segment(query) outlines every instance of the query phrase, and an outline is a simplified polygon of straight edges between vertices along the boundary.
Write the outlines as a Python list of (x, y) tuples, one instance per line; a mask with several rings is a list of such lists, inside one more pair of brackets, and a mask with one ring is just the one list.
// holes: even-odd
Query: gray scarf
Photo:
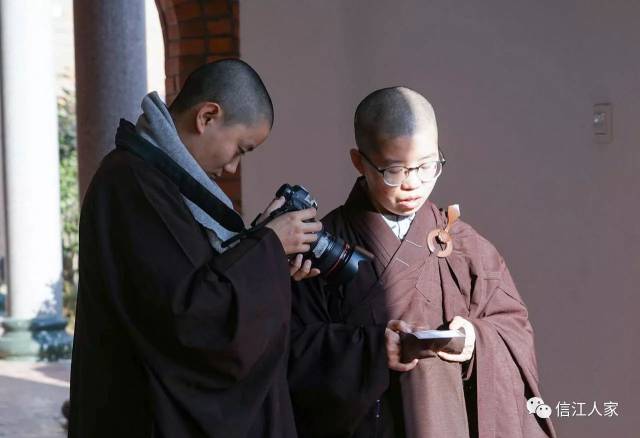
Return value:
[[(233, 208), (232, 202), (222, 190), (206, 173), (199, 165), (179, 138), (175, 125), (167, 107), (155, 91), (145, 96), (141, 104), (143, 112), (136, 124), (137, 133), (170, 156), (173, 160), (208, 190), (212, 194), (231, 208)], [(205, 227), (210, 242), (213, 248), (220, 253), (228, 248), (222, 248), (221, 243), (238, 234), (225, 228), (193, 202), (183, 196), (184, 201), (198, 223)]]

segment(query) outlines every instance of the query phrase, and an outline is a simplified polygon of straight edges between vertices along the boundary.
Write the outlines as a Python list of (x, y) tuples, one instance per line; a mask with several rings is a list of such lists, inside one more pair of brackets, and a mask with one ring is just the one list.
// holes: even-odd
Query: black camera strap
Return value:
[(215, 220), (228, 230), (240, 233), (246, 232), (242, 219), (238, 213), (216, 197), (164, 152), (139, 135), (135, 130), (135, 126), (131, 122), (121, 119), (116, 138), (116, 146), (130, 151), (152, 165), (178, 186), (180, 193), (193, 202)]
[(221, 243), (221, 245), (224, 249), (236, 241), (248, 236), (250, 234), (260, 230), (270, 221), (285, 212), (281, 209), (273, 211), (268, 216), (258, 223), (258, 220), (262, 214), (258, 214), (251, 223), (251, 228), (247, 229), (227, 240)]

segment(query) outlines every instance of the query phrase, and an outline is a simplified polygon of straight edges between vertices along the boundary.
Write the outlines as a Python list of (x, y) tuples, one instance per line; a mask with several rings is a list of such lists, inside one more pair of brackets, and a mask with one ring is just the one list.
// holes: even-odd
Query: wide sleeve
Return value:
[(102, 260), (93, 267), (93, 276), (102, 277), (107, 289), (104, 293), (135, 344), (143, 362), (154, 373), (161, 367), (163, 376), (188, 376), (190, 382), (205, 382), (224, 388), (244, 379), (270, 355), (271, 346), (282, 343), (290, 315), (290, 284), (287, 261), (282, 247), (276, 235), (267, 229), (251, 236), (223, 254), (216, 254), (209, 246), (203, 231), (194, 221), (176, 188), (156, 172), (141, 165), (126, 167), (110, 178), (91, 200), (82, 219), (85, 229), (93, 229), (93, 241), (85, 242), (85, 250), (91, 254), (100, 254)]
[[(526, 438), (556, 436), (550, 420), (541, 419), (529, 413), (526, 408), (527, 399), (534, 396), (540, 396), (533, 330), (529, 320), (526, 306), (515, 285), (504, 259), (490, 243), (481, 239), (482, 268), (472, 295), (470, 320), (476, 330), (476, 346), (473, 359), (469, 366), (469, 373), (474, 372), (477, 394), (478, 426), (481, 434), (490, 430), (496, 430), (498, 435), (521, 436)], [(508, 406), (514, 411), (509, 415), (498, 415), (498, 412), (490, 412), (493, 406)], [(489, 403), (490, 398), (495, 402)]]
[(382, 395), (389, 385), (389, 370), (387, 364), (384, 333), (385, 325), (356, 326), (347, 324), (330, 314), (330, 300), (342, 291), (328, 289), (322, 279), (316, 278), (294, 283), (292, 294), (291, 346), (289, 366), (289, 379), (297, 426), (301, 436), (350, 436), (369, 410)]

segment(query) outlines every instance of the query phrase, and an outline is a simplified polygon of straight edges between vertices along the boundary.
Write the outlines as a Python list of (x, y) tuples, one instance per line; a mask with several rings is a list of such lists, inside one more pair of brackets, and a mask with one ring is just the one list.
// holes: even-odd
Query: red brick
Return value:
[[(239, 44), (237, 36), (238, 30), (239, 2), (235, 0), (155, 0), (159, 11), (165, 40), (165, 71), (166, 75), (165, 82), (166, 101), (170, 105), (177, 95), (188, 74), (203, 63), (231, 57), (237, 57)], [(221, 186), (229, 195), (238, 211), (242, 209), (241, 194), (241, 169), (239, 168), (235, 175), (226, 174), (220, 181)]]
[(174, 25), (168, 25), (167, 28), (167, 37), (168, 41), (175, 41), (180, 39), (180, 29), (178, 25), (176, 24), (172, 24)]
[(179, 92), (182, 87), (182, 83), (183, 84), (186, 77), (184, 78), (180, 77), (177, 75), (173, 77), (174, 81), (174, 86), (176, 91), (176, 95)]
[(214, 54), (219, 53), (233, 53), (236, 49), (232, 38), (228, 37), (221, 38), (214, 38), (209, 41), (209, 51)]
[(171, 7), (164, 9), (163, 14), (164, 17), (168, 26), (170, 25), (177, 24), (177, 18), (175, 12), (175, 10)]
[(176, 56), (174, 56), (166, 59), (165, 63), (165, 67), (167, 76), (171, 76), (177, 74), (178, 74), (179, 70), (180, 62), (180, 58)]
[(232, 6), (232, 16), (236, 19), (240, 18), (239, 17), (239, 1), (235, 0), (234, 0)]
[(241, 199), (241, 183), (240, 178), (237, 178), (233, 180), (225, 180), (217, 179), (216, 181), (220, 186), (223, 191), (229, 196), (234, 203), (240, 203)]
[(179, 65), (180, 75), (185, 77), (194, 70), (199, 67), (206, 62), (204, 56), (181, 56)]
[(172, 6), (173, 2), (172, 0), (155, 0), (156, 6), (160, 12), (167, 8)]
[(173, 94), (177, 91), (175, 88), (175, 82), (174, 77), (168, 75), (165, 79), (165, 94), (170, 95), (168, 94)]
[(217, 179), (216, 182), (218, 182), (223, 189), (230, 197), (234, 197), (234, 196), (239, 198), (241, 193), (241, 181), (234, 173), (235, 178), (231, 179)]
[(233, 50), (234, 55), (239, 56), (240, 56), (240, 47), (239, 38), (236, 36), (234, 36), (233, 38), (234, 52)]
[(206, 62), (213, 62), (224, 59), (232, 58), (235, 56), (225, 55), (210, 55), (206, 57)]
[(208, 0), (204, 5), (204, 12), (205, 16), (209, 17), (213, 17), (226, 15), (230, 13), (229, 6), (227, 0)]
[(176, 57), (180, 56), (180, 44), (179, 40), (174, 42), (169, 42), (169, 43), (166, 47), (165, 56), (170, 57)]
[(180, 35), (182, 38), (201, 37), (207, 36), (207, 32), (204, 21), (200, 19), (197, 19), (184, 22), (180, 22), (179, 26), (180, 28)]
[(174, 6), (175, 11), (178, 21), (183, 21), (193, 19), (201, 16), (201, 9), (199, 3), (193, 0), (191, 2), (178, 5)]
[(232, 30), (233, 28), (232, 24), (230, 20), (225, 18), (226, 19), (211, 20), (207, 22), (207, 30), (209, 35), (227, 35), (232, 34)]
[(205, 50), (205, 43), (203, 39), (182, 39), (178, 42), (170, 42), (169, 47), (169, 56), (173, 56), (194, 55), (204, 54)]

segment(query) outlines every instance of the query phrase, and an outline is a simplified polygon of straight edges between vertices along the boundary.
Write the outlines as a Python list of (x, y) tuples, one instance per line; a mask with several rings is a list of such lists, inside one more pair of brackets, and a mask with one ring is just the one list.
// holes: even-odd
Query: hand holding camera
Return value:
[[(271, 228), (279, 238), (287, 255), (297, 254), (291, 263), (291, 274), (297, 281), (321, 273), (327, 283), (337, 285), (349, 282), (357, 274), (360, 262), (369, 261), (373, 258), (372, 254), (358, 246), (352, 247), (345, 241), (326, 232), (322, 231), (322, 224), (314, 220), (317, 210), (317, 203), (305, 188), (299, 185), (291, 186), (284, 183), (276, 193), (276, 198), (269, 206), (264, 213), (254, 220), (251, 229), (246, 230), (245, 234), (265, 226)], [(242, 233), (225, 242), (223, 246), (243, 237)]]
[[(298, 254), (290, 260), (290, 274), (293, 279), (298, 281), (316, 276), (320, 274), (320, 271), (316, 268), (312, 268), (311, 260), (307, 259), (305, 260), (301, 252), (307, 252), (305, 251), (293, 251)], [(264, 212), (256, 220), (258, 224), (270, 216), (272, 212), (280, 208), (285, 204), (286, 200), (282, 195), (273, 200)], [(287, 250), (285, 243), (274, 227), (278, 228), (277, 218), (267, 223), (266, 226), (274, 230), (280, 239), (287, 254), (291, 254)], [(321, 223), (317, 222), (312, 222), (312, 224), (316, 224), (319, 232), (322, 228)], [(303, 235), (303, 241), (306, 240), (307, 236)], [(311, 211), (316, 210), (313, 208), (307, 209)]]
[[(310, 250), (310, 244), (316, 241), (318, 238), (316, 233), (322, 230), (322, 223), (314, 221), (305, 222), (315, 218), (316, 212), (316, 208), (309, 208), (303, 210), (287, 212), (282, 214), (267, 222), (265, 226), (273, 230), (280, 240), (287, 255), (304, 253)], [(272, 204), (276, 203), (284, 203), (277, 199)]]

